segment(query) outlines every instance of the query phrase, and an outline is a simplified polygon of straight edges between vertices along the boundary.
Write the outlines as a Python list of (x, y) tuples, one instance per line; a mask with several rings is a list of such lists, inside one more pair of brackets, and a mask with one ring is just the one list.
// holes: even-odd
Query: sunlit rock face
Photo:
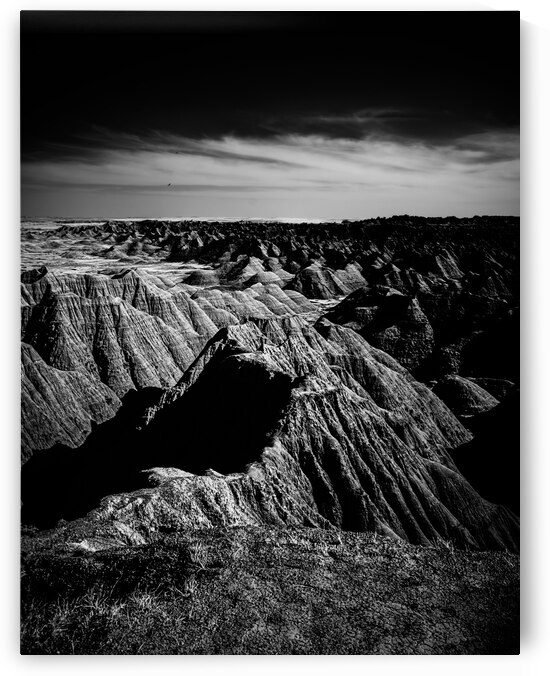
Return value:
[[(152, 286), (170, 292), (182, 286), (218, 328), (232, 322), (226, 311), (241, 319), (261, 311), (256, 302), (265, 303), (274, 314), (292, 310), (303, 312), (312, 311), (306, 300), (338, 305), (328, 319), (359, 331), (372, 344), (389, 353), (423, 380), (440, 378), (447, 375), (504, 379), (518, 383), (519, 251), (518, 220), (513, 218), (425, 219), (405, 216), (388, 219), (324, 224), (296, 224), (268, 222), (117, 221), (64, 227), (49, 230), (23, 231), (22, 255), (27, 285), (44, 275), (44, 263), (51, 270), (115, 274), (132, 265), (139, 276), (147, 275)], [(135, 281), (128, 279), (126, 285), (129, 290)], [(276, 295), (278, 286), (285, 295)], [(289, 297), (296, 303), (290, 308)]]
[[(109, 275), (86, 273), (47, 272), (41, 276), (25, 275), (32, 281), (22, 283), (22, 341), (33, 348), (34, 362), (25, 359), (22, 366), (25, 397), (23, 446), (26, 455), (39, 448), (48, 447), (59, 441), (72, 445), (83, 440), (82, 432), (90, 429), (90, 420), (100, 423), (117, 410), (108, 406), (100, 416), (93, 413), (97, 393), (91, 394), (90, 388), (109, 393), (110, 400), (117, 401), (131, 390), (150, 387), (165, 388), (174, 385), (219, 327), (236, 324), (250, 317), (268, 317), (301, 312), (315, 312), (315, 307), (296, 291), (289, 295), (276, 284), (255, 284), (243, 290), (195, 288), (182, 284), (167, 285), (161, 276), (155, 276), (144, 270), (131, 270)], [(68, 381), (67, 373), (77, 373), (88, 386), (67, 388), (67, 398), (61, 385), (56, 390), (57, 402), (50, 411), (52, 435), (38, 422), (44, 411), (43, 395), (36, 392), (36, 377), (28, 370), (39, 357), (54, 380)], [(64, 409), (70, 409), (74, 415), (69, 426), (63, 422)]]
[(45, 363), (38, 353), (32, 346), (22, 343), (22, 389), (21, 393), (22, 443), (22, 461), (26, 460), (30, 457), (32, 450), (48, 448), (59, 441), (77, 447), (84, 441), (90, 432), (94, 423), (101, 423), (113, 417), (121, 404), (120, 400), (110, 388), (98, 381), (84, 369), (68, 370), (57, 369)]
[[(99, 427), (79, 450), (80, 460), (67, 473), (66, 456), (43, 454), (23, 468), (29, 492), (28, 513), (33, 519), (32, 501), (41, 504), (40, 484), (51, 490), (54, 481), (58, 512), (50, 500), (51, 518), (75, 516), (75, 486), (79, 486), (81, 507), (99, 500), (101, 492), (112, 493), (78, 527), (83, 532), (120, 542), (146, 541), (154, 532), (192, 527), (243, 525), (311, 526), (359, 531), (372, 530), (423, 545), (440, 537), (471, 548), (516, 548), (517, 520), (507, 509), (494, 506), (480, 498), (457, 470), (447, 451), (472, 437), (449, 410), (427, 387), (415, 381), (394, 359), (373, 348), (353, 331), (322, 322), (321, 331), (298, 317), (250, 321), (220, 330), (179, 383), (143, 411), (137, 422)], [(131, 476), (139, 486), (142, 471), (155, 466), (180, 468), (184, 471), (152, 472), (154, 487), (116, 494)], [(90, 487), (88, 496), (81, 494), (84, 476)]]
[(148, 542), (155, 533), (189, 528), (246, 525), (298, 526), (377, 532), (421, 545), (442, 538), (465, 548), (516, 549), (518, 538), (518, 519), (507, 509), (485, 501), (458, 470), (452, 457), (471, 444), (476, 418), (505, 403), (518, 384), (514, 348), (517, 307), (517, 222), (503, 219), (440, 223), (404, 218), (389, 221), (333, 224), (112, 222), (23, 234), (23, 261), (28, 263), (22, 275), (22, 421), (24, 522), (50, 528), (60, 519), (80, 519), (64, 527), (68, 538), (77, 537), (75, 529), (99, 547)]

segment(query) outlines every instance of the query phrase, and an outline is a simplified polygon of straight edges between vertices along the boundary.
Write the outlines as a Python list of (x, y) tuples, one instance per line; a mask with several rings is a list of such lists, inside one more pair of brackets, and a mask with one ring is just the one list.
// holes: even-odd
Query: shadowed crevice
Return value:
[(244, 471), (247, 464), (257, 460), (289, 400), (293, 379), (280, 372), (269, 370), (262, 364), (238, 354), (221, 354), (213, 357), (199, 378), (180, 399), (158, 412), (153, 421), (142, 430), (144, 410), (159, 400), (161, 391), (150, 388), (127, 396), (119, 413), (112, 419), (95, 429), (83, 445), (74, 450), (60, 444), (34, 455), (22, 468), (22, 523), (44, 528), (54, 526), (60, 518), (70, 520), (83, 515), (98, 504), (102, 497), (143, 487), (146, 482), (141, 471), (155, 466), (175, 467), (200, 475), (210, 468), (225, 474)]

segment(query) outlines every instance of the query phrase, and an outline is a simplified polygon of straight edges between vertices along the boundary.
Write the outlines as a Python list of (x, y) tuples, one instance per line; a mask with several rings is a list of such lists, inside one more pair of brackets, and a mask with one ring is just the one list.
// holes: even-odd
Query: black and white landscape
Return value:
[[(33, 654), (509, 654), (519, 652), (519, 287), (517, 15), (513, 13), (145, 13), (27, 13), (22, 14), (22, 207), (21, 240), (22, 608), (21, 651)], [(467, 29), (470, 39), (467, 52), (457, 42)]]

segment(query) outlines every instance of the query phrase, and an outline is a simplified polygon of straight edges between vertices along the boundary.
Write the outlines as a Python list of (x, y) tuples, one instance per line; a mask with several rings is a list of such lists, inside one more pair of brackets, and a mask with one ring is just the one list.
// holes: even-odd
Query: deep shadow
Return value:
[(474, 435), (473, 440), (456, 448), (451, 454), (458, 468), (482, 497), (494, 503), (507, 506), (515, 513), (519, 515), (520, 511), (519, 452), (520, 448), (519, 423), (519, 410), (520, 397), (519, 392), (514, 392), (495, 408), (474, 418), (468, 425)]
[(61, 445), (37, 453), (22, 467), (22, 523), (43, 528), (53, 527), (60, 518), (70, 520), (81, 516), (97, 505), (102, 497), (143, 487), (146, 483), (142, 470), (157, 466), (176, 467), (199, 474), (210, 468), (223, 473), (243, 471), (247, 464), (257, 459), (289, 399), (293, 379), (282, 373), (269, 370), (260, 362), (225, 352), (214, 356), (196, 382), (183, 396), (157, 413), (148, 426), (139, 429), (145, 409), (160, 398), (160, 391), (149, 390), (127, 395), (116, 417), (95, 428), (84, 444), (75, 450)]

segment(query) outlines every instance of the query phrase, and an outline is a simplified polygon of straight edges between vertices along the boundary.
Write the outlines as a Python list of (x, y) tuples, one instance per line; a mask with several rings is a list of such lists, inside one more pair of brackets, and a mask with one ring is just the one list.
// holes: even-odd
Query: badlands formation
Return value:
[[(516, 573), (519, 532), (517, 400), (518, 396), (519, 224), (516, 218), (430, 219), (407, 217), (324, 224), (260, 222), (119, 221), (22, 225), (22, 455), (23, 549), (31, 560), (66, 561), (68, 557), (97, 557), (160, 546), (167, 538), (198, 537), (200, 533), (256, 533), (243, 538), (248, 549), (260, 537), (262, 552), (275, 531), (282, 542), (296, 529), (334, 534), (348, 560), (352, 547), (372, 547), (372, 537), (381, 537), (395, 553), (444, 545), (460, 550), (504, 553)], [(454, 648), (444, 640), (424, 652), (508, 651), (517, 618), (513, 615), (502, 632), (489, 625), (487, 643)], [(494, 595), (494, 615), (504, 617), (517, 600), (512, 582)], [(412, 641), (389, 648), (353, 640), (349, 652), (414, 652)], [(319, 652), (315, 645), (263, 647), (259, 638), (246, 651)], [(503, 574), (494, 557), (485, 581), (489, 588)], [(231, 653), (230, 642), (210, 651)], [(311, 565), (305, 552), (296, 565)]]

